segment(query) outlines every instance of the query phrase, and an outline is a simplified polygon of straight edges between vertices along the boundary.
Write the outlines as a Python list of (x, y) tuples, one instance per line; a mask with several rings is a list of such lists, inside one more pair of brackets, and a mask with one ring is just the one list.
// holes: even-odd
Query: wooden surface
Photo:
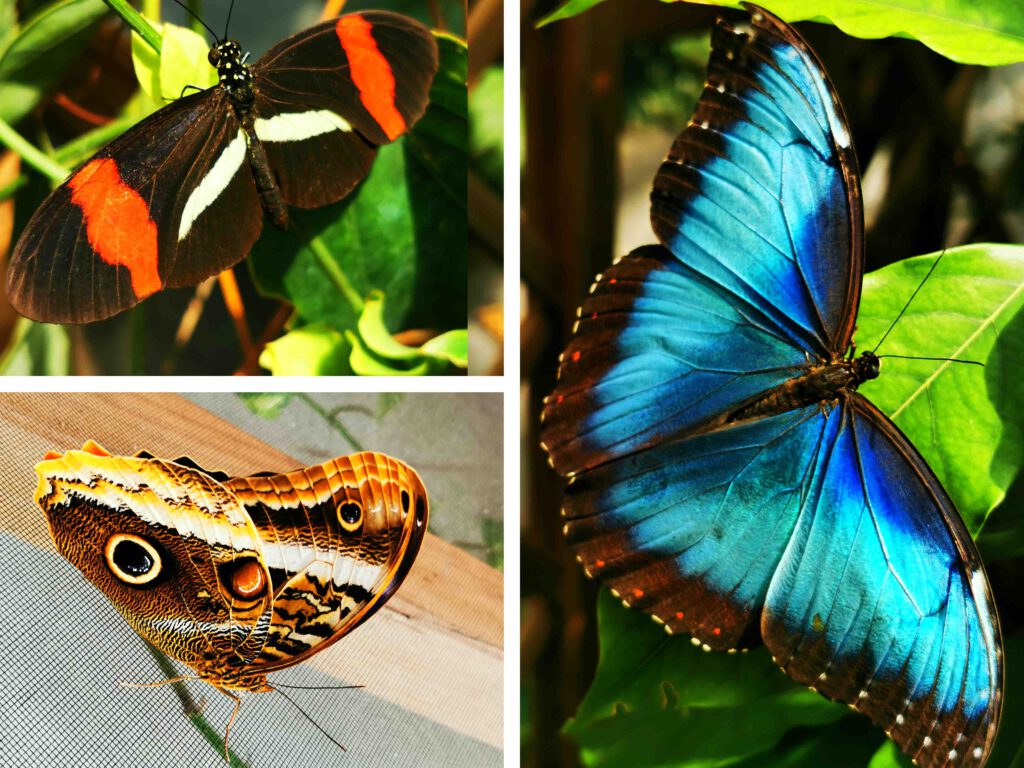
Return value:
[[(424, 718), (499, 750), (502, 746), (503, 636), (503, 575), (429, 532), (416, 562), (402, 588), (370, 622), (307, 662)], [(40, 512), (20, 486), (23, 472), (25, 488), (35, 488), (34, 464), (48, 450), (75, 449), (90, 437), (114, 453), (130, 454), (142, 449), (167, 459), (188, 454), (202, 466), (239, 474), (265, 470), (280, 471), (295, 468), (300, 463), (177, 395), (80, 393), (36, 394), (0, 394), (0, 429), (4, 433), (3, 476), (17, 478), (18, 488), (6, 488), (7, 500), (3, 506), (3, 529), (39, 547), (52, 549)]]

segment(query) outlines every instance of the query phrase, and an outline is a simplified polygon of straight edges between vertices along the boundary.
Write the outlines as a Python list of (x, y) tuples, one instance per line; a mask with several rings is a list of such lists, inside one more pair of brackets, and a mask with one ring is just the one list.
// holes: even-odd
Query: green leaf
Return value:
[[(976, 534), (993, 508), (999, 504), (1024, 462), (1024, 387), (1020, 374), (1024, 361), (1024, 247), (1003, 245), (971, 245), (945, 251), (942, 261), (881, 346), (878, 353), (949, 358), (982, 362), (984, 366), (920, 360), (883, 359), (881, 377), (862, 386), (860, 391), (891, 417), (917, 447), (951, 496), (972, 532)], [(856, 339), (859, 349), (872, 349), (914, 292), (938, 254), (907, 259), (865, 276)]]
[(18, 318), (11, 340), (0, 361), (0, 375), (47, 375), (64, 376), (70, 374), (70, 340), (63, 326), (52, 324), (36, 323), (24, 318)]
[(603, 2), (603, 0), (568, 0), (564, 4), (554, 11), (543, 17), (536, 25), (537, 29), (553, 22), (578, 15)]
[(646, 615), (623, 607), (606, 591), (602, 591), (598, 607), (601, 652), (596, 676), (576, 715), (563, 729), (579, 743), (584, 764), (591, 766), (704, 766), (721, 765), (760, 753), (776, 744), (790, 727), (834, 722), (846, 714), (846, 708), (793, 683), (774, 667), (764, 647), (741, 654), (704, 653), (686, 638), (669, 636)]
[[(789, 22), (812, 20), (832, 23), (848, 35), (870, 39), (894, 36), (916, 39), (938, 53), (958, 63), (994, 66), (1024, 61), (1024, 4), (1002, 0), (766, 0), (764, 7)], [(702, 0), (707, 4), (741, 7), (739, 3)]]
[[(759, 4), (790, 23), (807, 20), (831, 23), (851, 36), (870, 39), (894, 36), (916, 39), (938, 53), (956, 62), (991, 66), (1004, 65), (1024, 61), (1024, 4), (1002, 0), (765, 0)], [(556, 11), (543, 19), (538, 26), (581, 13), (603, 0), (571, 0)], [(692, 0), (707, 5), (741, 8), (740, 2), (728, 0)]]
[(878, 749), (869, 762), (867, 768), (912, 768), (914, 764), (910, 758), (901, 752), (894, 742), (890, 740), (886, 740)]
[(409, 367), (398, 361), (390, 360), (376, 356), (356, 334), (346, 330), (345, 335), (352, 349), (349, 361), (352, 369), (356, 374), (366, 376), (422, 376), (430, 373), (430, 362), (424, 358), (416, 365)]
[(358, 332), (367, 349), (377, 356), (397, 361), (405, 361), (414, 359), (422, 356), (417, 348), (404, 345), (395, 340), (388, 330), (384, 322), (383, 315), (385, 303), (384, 295), (378, 291), (374, 291), (366, 300), (363, 311), (357, 323)]
[(69, 66), (82, 52), (107, 8), (101, 0), (65, 0), (46, 6), (26, 22), (18, 32), (0, 52), (0, 119), (13, 125), (29, 114), (64, 74)]
[(478, 79), (468, 106), (469, 112), (469, 142), (470, 162), (495, 190), (502, 190), (504, 167), (504, 72), (501, 66), (488, 66)]
[(313, 324), (290, 331), (278, 339), (267, 344), (259, 358), (259, 364), (275, 375), (299, 375), (306, 376), (351, 374), (352, 370), (348, 363), (349, 345), (341, 333), (323, 324)]
[(144, 92), (157, 103), (178, 99), (187, 86), (204, 89), (217, 85), (217, 72), (208, 62), (209, 45), (203, 36), (190, 29), (168, 23), (161, 25), (150, 23), (160, 31), (162, 42), (161, 53), (157, 54), (138, 34), (132, 32), (132, 56), (135, 73)]
[(468, 365), (468, 333), (466, 329), (456, 329), (437, 336), (427, 341), (420, 349), (423, 354), (432, 357), (446, 361), (462, 369), (466, 369)]
[[(390, 334), (383, 320), (385, 301), (383, 294), (375, 291), (367, 299), (357, 324), (358, 337), (353, 333), (353, 353), (352, 366), (356, 372), (371, 375), (391, 375), (436, 373), (451, 365), (466, 369), (468, 362), (468, 335), (466, 329), (453, 330), (430, 339), (420, 347), (413, 347), (400, 343)], [(441, 365), (429, 364), (423, 358), (431, 358)]]
[(437, 37), (442, 60), (431, 90), (431, 103), (426, 114), (408, 135), (380, 149), (370, 173), (354, 193), (340, 203), (309, 211), (291, 210), (291, 227), (286, 233), (267, 226), (250, 257), (254, 280), (263, 292), (291, 302), (304, 322), (323, 322), (337, 329), (354, 329), (362, 307), (351, 300), (339, 277), (361, 297), (376, 289), (389, 296), (383, 320), (391, 331), (420, 327), (446, 329), (466, 325), (466, 170), (467, 164), (466, 45), (443, 35)]
[(9, 42), (17, 34), (17, 22), (18, 16), (16, 0), (0, 0), (0, 49), (6, 46)]

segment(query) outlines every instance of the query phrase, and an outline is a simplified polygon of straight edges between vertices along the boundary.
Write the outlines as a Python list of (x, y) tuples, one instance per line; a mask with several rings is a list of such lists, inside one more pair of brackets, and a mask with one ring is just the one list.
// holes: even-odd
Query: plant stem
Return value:
[(19, 134), (5, 121), (0, 118), (0, 142), (16, 153), (29, 165), (58, 184), (68, 177), (68, 171), (51, 158), (44, 154)]
[(362, 314), (364, 303), (362, 297), (354, 287), (341, 267), (333, 257), (318, 236), (309, 240), (309, 246), (318, 263), (341, 294), (345, 297), (357, 316)]
[[(204, 717), (184, 682), (178, 681), (170, 684), (178, 698), (187, 717), (206, 740), (220, 755), (224, 755), (224, 742), (220, 734)], [(145, 646), (167, 679), (171, 679), (178, 676), (178, 672), (167, 656), (147, 642)], [(246, 768), (246, 763), (236, 755), (233, 751), (229, 750), (231, 768)]]
[[(127, 0), (104, 0), (104, 2), (128, 24), (156, 53), (160, 54), (162, 45), (161, 37), (143, 16), (129, 4)], [(154, 4), (151, 0), (147, 0), (145, 7), (148, 14), (155, 18), (159, 18), (159, 2)]]
[(62, 145), (54, 151), (54, 156), (57, 161), (63, 163), (74, 162), (77, 158), (93, 154), (97, 149), (120, 135), (137, 122), (135, 115), (121, 118), (92, 130)]
[(334, 430), (338, 432), (345, 441), (356, 451), (362, 451), (363, 448), (357, 439), (338, 421), (332, 417), (332, 414), (320, 406), (310, 395), (303, 393), (297, 393), (298, 399), (305, 403), (328, 423)]

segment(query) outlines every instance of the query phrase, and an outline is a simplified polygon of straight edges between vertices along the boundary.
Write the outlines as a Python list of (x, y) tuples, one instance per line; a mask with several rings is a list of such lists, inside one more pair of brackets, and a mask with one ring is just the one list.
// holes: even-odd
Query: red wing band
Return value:
[(141, 299), (161, 289), (162, 283), (158, 270), (157, 233), (156, 225), (150, 218), (148, 206), (142, 197), (122, 180), (116, 161), (108, 157), (90, 161), (69, 179), (68, 185), (71, 190), (71, 201), (81, 209), (85, 222), (89, 245), (104, 262), (113, 266), (123, 266), (129, 270), (133, 293)]
[(351, 77), (357, 88), (364, 107), (392, 140), (404, 132), (408, 126), (396, 106), (395, 78), (388, 60), (380, 51), (371, 33), (373, 25), (358, 14), (340, 17), (336, 26), (336, 31), (341, 45), (349, 61)]

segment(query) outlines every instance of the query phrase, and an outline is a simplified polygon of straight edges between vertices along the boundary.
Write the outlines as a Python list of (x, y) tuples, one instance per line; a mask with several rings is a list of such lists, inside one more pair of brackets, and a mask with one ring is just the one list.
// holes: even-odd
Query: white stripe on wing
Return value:
[(179, 227), (178, 243), (185, 239), (197, 219), (225, 190), (242, 165), (246, 155), (246, 138), (243, 130), (239, 129), (238, 133), (213, 164), (207, 174), (190, 194), (183, 210)]
[(299, 113), (282, 113), (266, 119), (258, 118), (255, 122), (255, 133), (262, 142), (282, 142), (299, 141), (333, 131), (352, 132), (352, 126), (339, 115), (328, 110), (316, 110)]

